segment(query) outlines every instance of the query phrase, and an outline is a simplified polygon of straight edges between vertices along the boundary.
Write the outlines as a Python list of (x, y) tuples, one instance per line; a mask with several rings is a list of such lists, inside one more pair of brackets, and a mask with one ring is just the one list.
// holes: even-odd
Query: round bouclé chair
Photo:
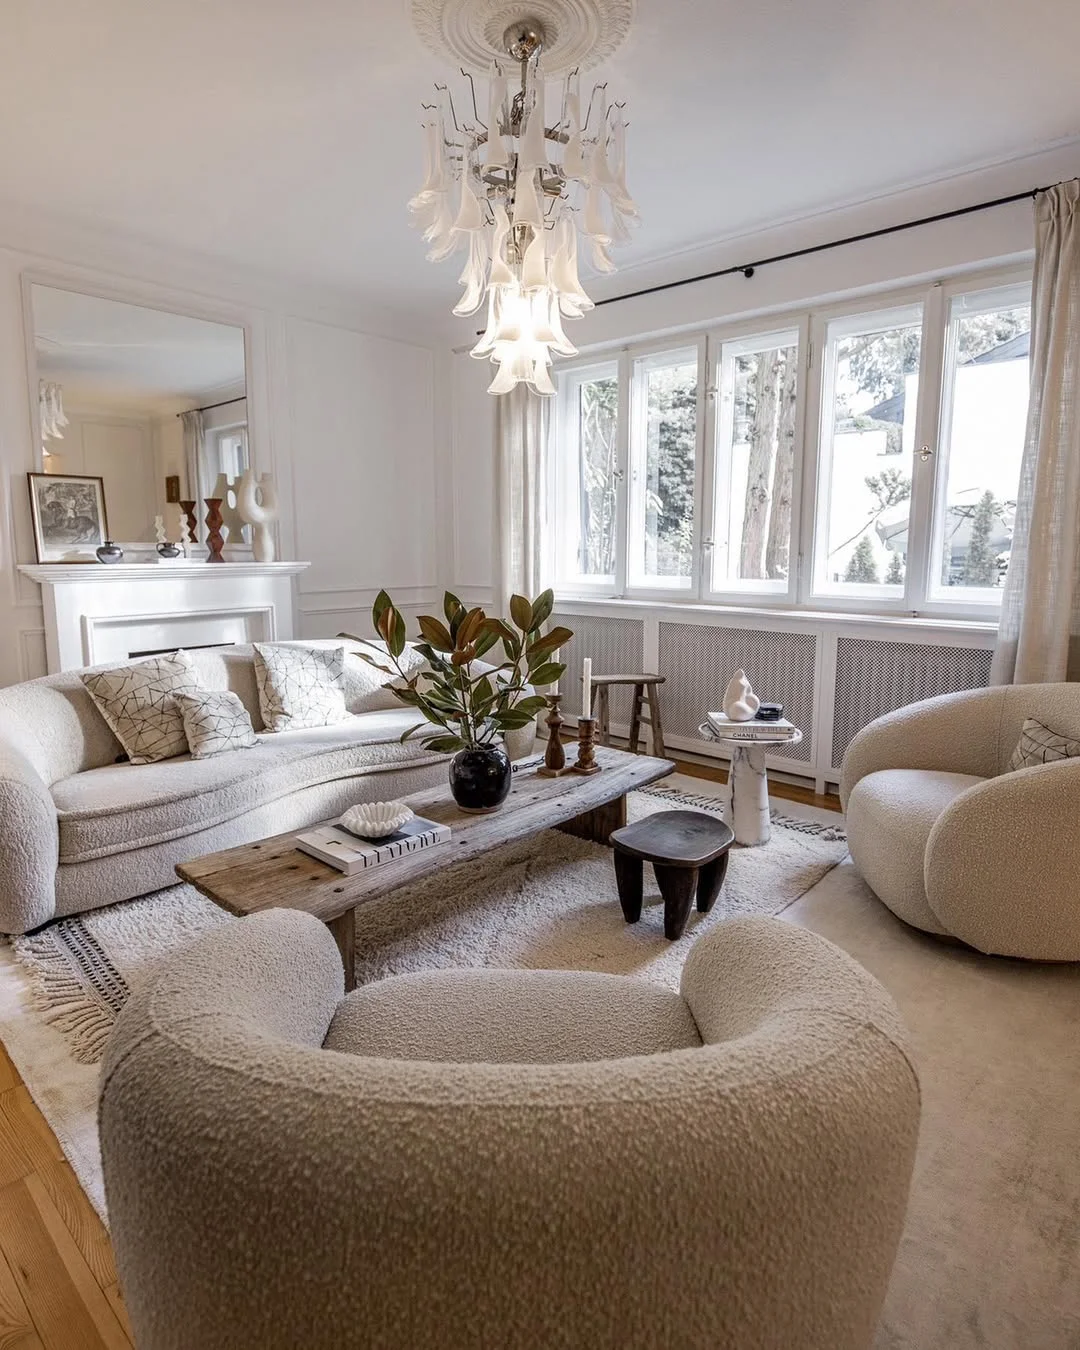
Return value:
[(908, 924), (934, 934), (951, 936), (984, 953), (1052, 961), (1080, 961), (1080, 756), (1009, 771), (1026, 718), (1034, 718), (1065, 737), (1080, 740), (1080, 683), (1005, 686), (950, 694), (913, 704), (875, 720), (853, 738), (843, 760), (841, 791), (851, 855), (863, 878), (886, 906)]
[(571, 971), (451, 970), (396, 977), (344, 994), (340, 957), (327, 929), (303, 913), (276, 909), (217, 928), (161, 965), (121, 1012), (103, 1063), (100, 1122), (107, 1201), (123, 1293), (139, 1350), (325, 1350), (341, 1347), (422, 1350), (678, 1347), (683, 1350), (865, 1350), (872, 1339), (902, 1228), (918, 1130), (919, 1088), (895, 1005), (873, 978), (823, 938), (773, 919), (741, 919), (719, 926), (689, 952), (679, 994), (637, 979)]

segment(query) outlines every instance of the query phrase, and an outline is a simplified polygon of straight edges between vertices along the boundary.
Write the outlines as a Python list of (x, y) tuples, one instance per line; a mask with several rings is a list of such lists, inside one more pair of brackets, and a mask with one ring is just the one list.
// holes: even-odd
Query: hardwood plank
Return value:
[(131, 1343), (51, 1201), (40, 1179), (32, 1174), (0, 1190), (0, 1246), (46, 1350), (131, 1350)]
[(4, 1257), (0, 1254), (0, 1350), (41, 1350), (42, 1344), (10, 1267)]
[(129, 1316), (117, 1281), (104, 1287), (104, 1292), (114, 1313), (128, 1338), (134, 1343), (134, 1336), (130, 1324)]
[[(777, 780), (771, 773), (769, 779), (769, 795), (775, 797), (797, 802), (841, 814), (840, 798), (833, 793), (819, 794), (811, 789)], [(676, 771), (684, 775), (719, 783), (727, 783), (727, 771), (718, 767), (705, 766), (696, 762), (676, 760)]]
[(276, 907), (302, 908), (327, 923), (352, 908), (382, 896), (421, 877), (581, 816), (675, 771), (673, 762), (598, 746), (596, 757), (604, 772), (588, 777), (569, 775), (558, 778), (541, 778), (535, 773), (540, 763), (516, 773), (510, 796), (500, 811), (482, 817), (461, 812), (445, 787), (414, 794), (405, 799), (416, 813), (452, 826), (454, 837), (449, 846), (419, 851), (368, 872), (347, 876), (293, 848), (296, 831), (257, 843), (235, 848), (178, 866), (177, 873), (229, 912), (242, 915)]
[(69, 1163), (65, 1161), (52, 1162), (36, 1170), (50, 1198), (97, 1282), (103, 1288), (117, 1281), (117, 1273), (108, 1233), (79, 1183)]
[(34, 1165), (24, 1144), (24, 1136), (28, 1131), (28, 1125), (13, 1102), (9, 1110), (4, 1109), (6, 1099), (19, 1089), (13, 1087), (0, 1095), (0, 1189), (31, 1173)]
[(31, 1097), (27, 1088), (21, 1084), (0, 1095), (0, 1118), (16, 1136), (30, 1164), (30, 1170), (37, 1170), (64, 1160), (64, 1155), (52, 1131)]
[(21, 1081), (20, 1077), (4, 1046), (0, 1042), (0, 1093), (18, 1085)]

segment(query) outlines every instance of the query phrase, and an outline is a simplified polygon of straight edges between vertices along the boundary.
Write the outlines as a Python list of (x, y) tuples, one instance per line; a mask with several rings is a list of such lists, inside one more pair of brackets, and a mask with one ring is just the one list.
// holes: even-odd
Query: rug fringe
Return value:
[(18, 938), (12, 942), (14, 955), (30, 978), (31, 1003), (47, 1023), (54, 1026), (65, 1036), (73, 1058), (79, 1063), (92, 1064), (100, 1061), (114, 1021), (114, 1014), (91, 997), (75, 975), (63, 953), (58, 950), (49, 932), (33, 936)]

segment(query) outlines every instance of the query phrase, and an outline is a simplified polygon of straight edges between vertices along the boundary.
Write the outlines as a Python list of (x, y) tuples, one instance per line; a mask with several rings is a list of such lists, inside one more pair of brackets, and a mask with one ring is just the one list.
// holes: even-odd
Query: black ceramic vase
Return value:
[(456, 754), (450, 764), (449, 778), (452, 795), (460, 808), (468, 812), (481, 813), (494, 811), (501, 805), (509, 794), (512, 778), (511, 762), (504, 748), (493, 745), (463, 749)]

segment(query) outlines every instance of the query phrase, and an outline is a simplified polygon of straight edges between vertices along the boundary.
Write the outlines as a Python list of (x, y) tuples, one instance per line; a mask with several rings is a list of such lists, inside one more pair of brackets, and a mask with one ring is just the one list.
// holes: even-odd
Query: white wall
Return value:
[[(299, 583), (300, 631), (314, 636), (365, 626), (375, 593), (385, 585), (411, 613), (436, 595), (434, 353), (409, 341), (365, 334), (365, 315), (343, 308), (335, 297), (217, 268), (211, 264), (0, 211), (0, 572), (0, 685), (42, 674), (46, 668), (40, 590), (17, 571), (17, 563), (34, 561), (25, 474), (41, 467), (32, 429), (23, 286), (29, 279), (244, 326), (247, 339), (250, 443), (256, 471), (276, 473), (281, 490), (280, 557), (312, 561)], [(163, 488), (163, 473), (181, 471), (182, 445), (172, 424), (156, 428), (157, 488)]]
[[(645, 338), (695, 330), (756, 315), (836, 301), (903, 284), (1030, 259), (1033, 248), (1032, 203), (1022, 202), (763, 268), (750, 279), (738, 275), (690, 284), (644, 297), (599, 306), (580, 321), (566, 324), (568, 335), (583, 352), (613, 348)], [(1048, 184), (1080, 173), (1080, 156), (1074, 147), (1019, 160), (881, 199), (842, 213), (831, 213), (750, 238), (727, 242), (707, 251), (624, 272), (592, 288), (597, 295), (627, 293), (648, 286), (762, 258)], [(493, 578), (491, 548), (492, 414), (484, 389), (492, 374), (490, 366), (456, 350), (449, 376), (454, 517), (449, 534), (447, 570), (454, 583), (476, 602), (490, 601)]]

